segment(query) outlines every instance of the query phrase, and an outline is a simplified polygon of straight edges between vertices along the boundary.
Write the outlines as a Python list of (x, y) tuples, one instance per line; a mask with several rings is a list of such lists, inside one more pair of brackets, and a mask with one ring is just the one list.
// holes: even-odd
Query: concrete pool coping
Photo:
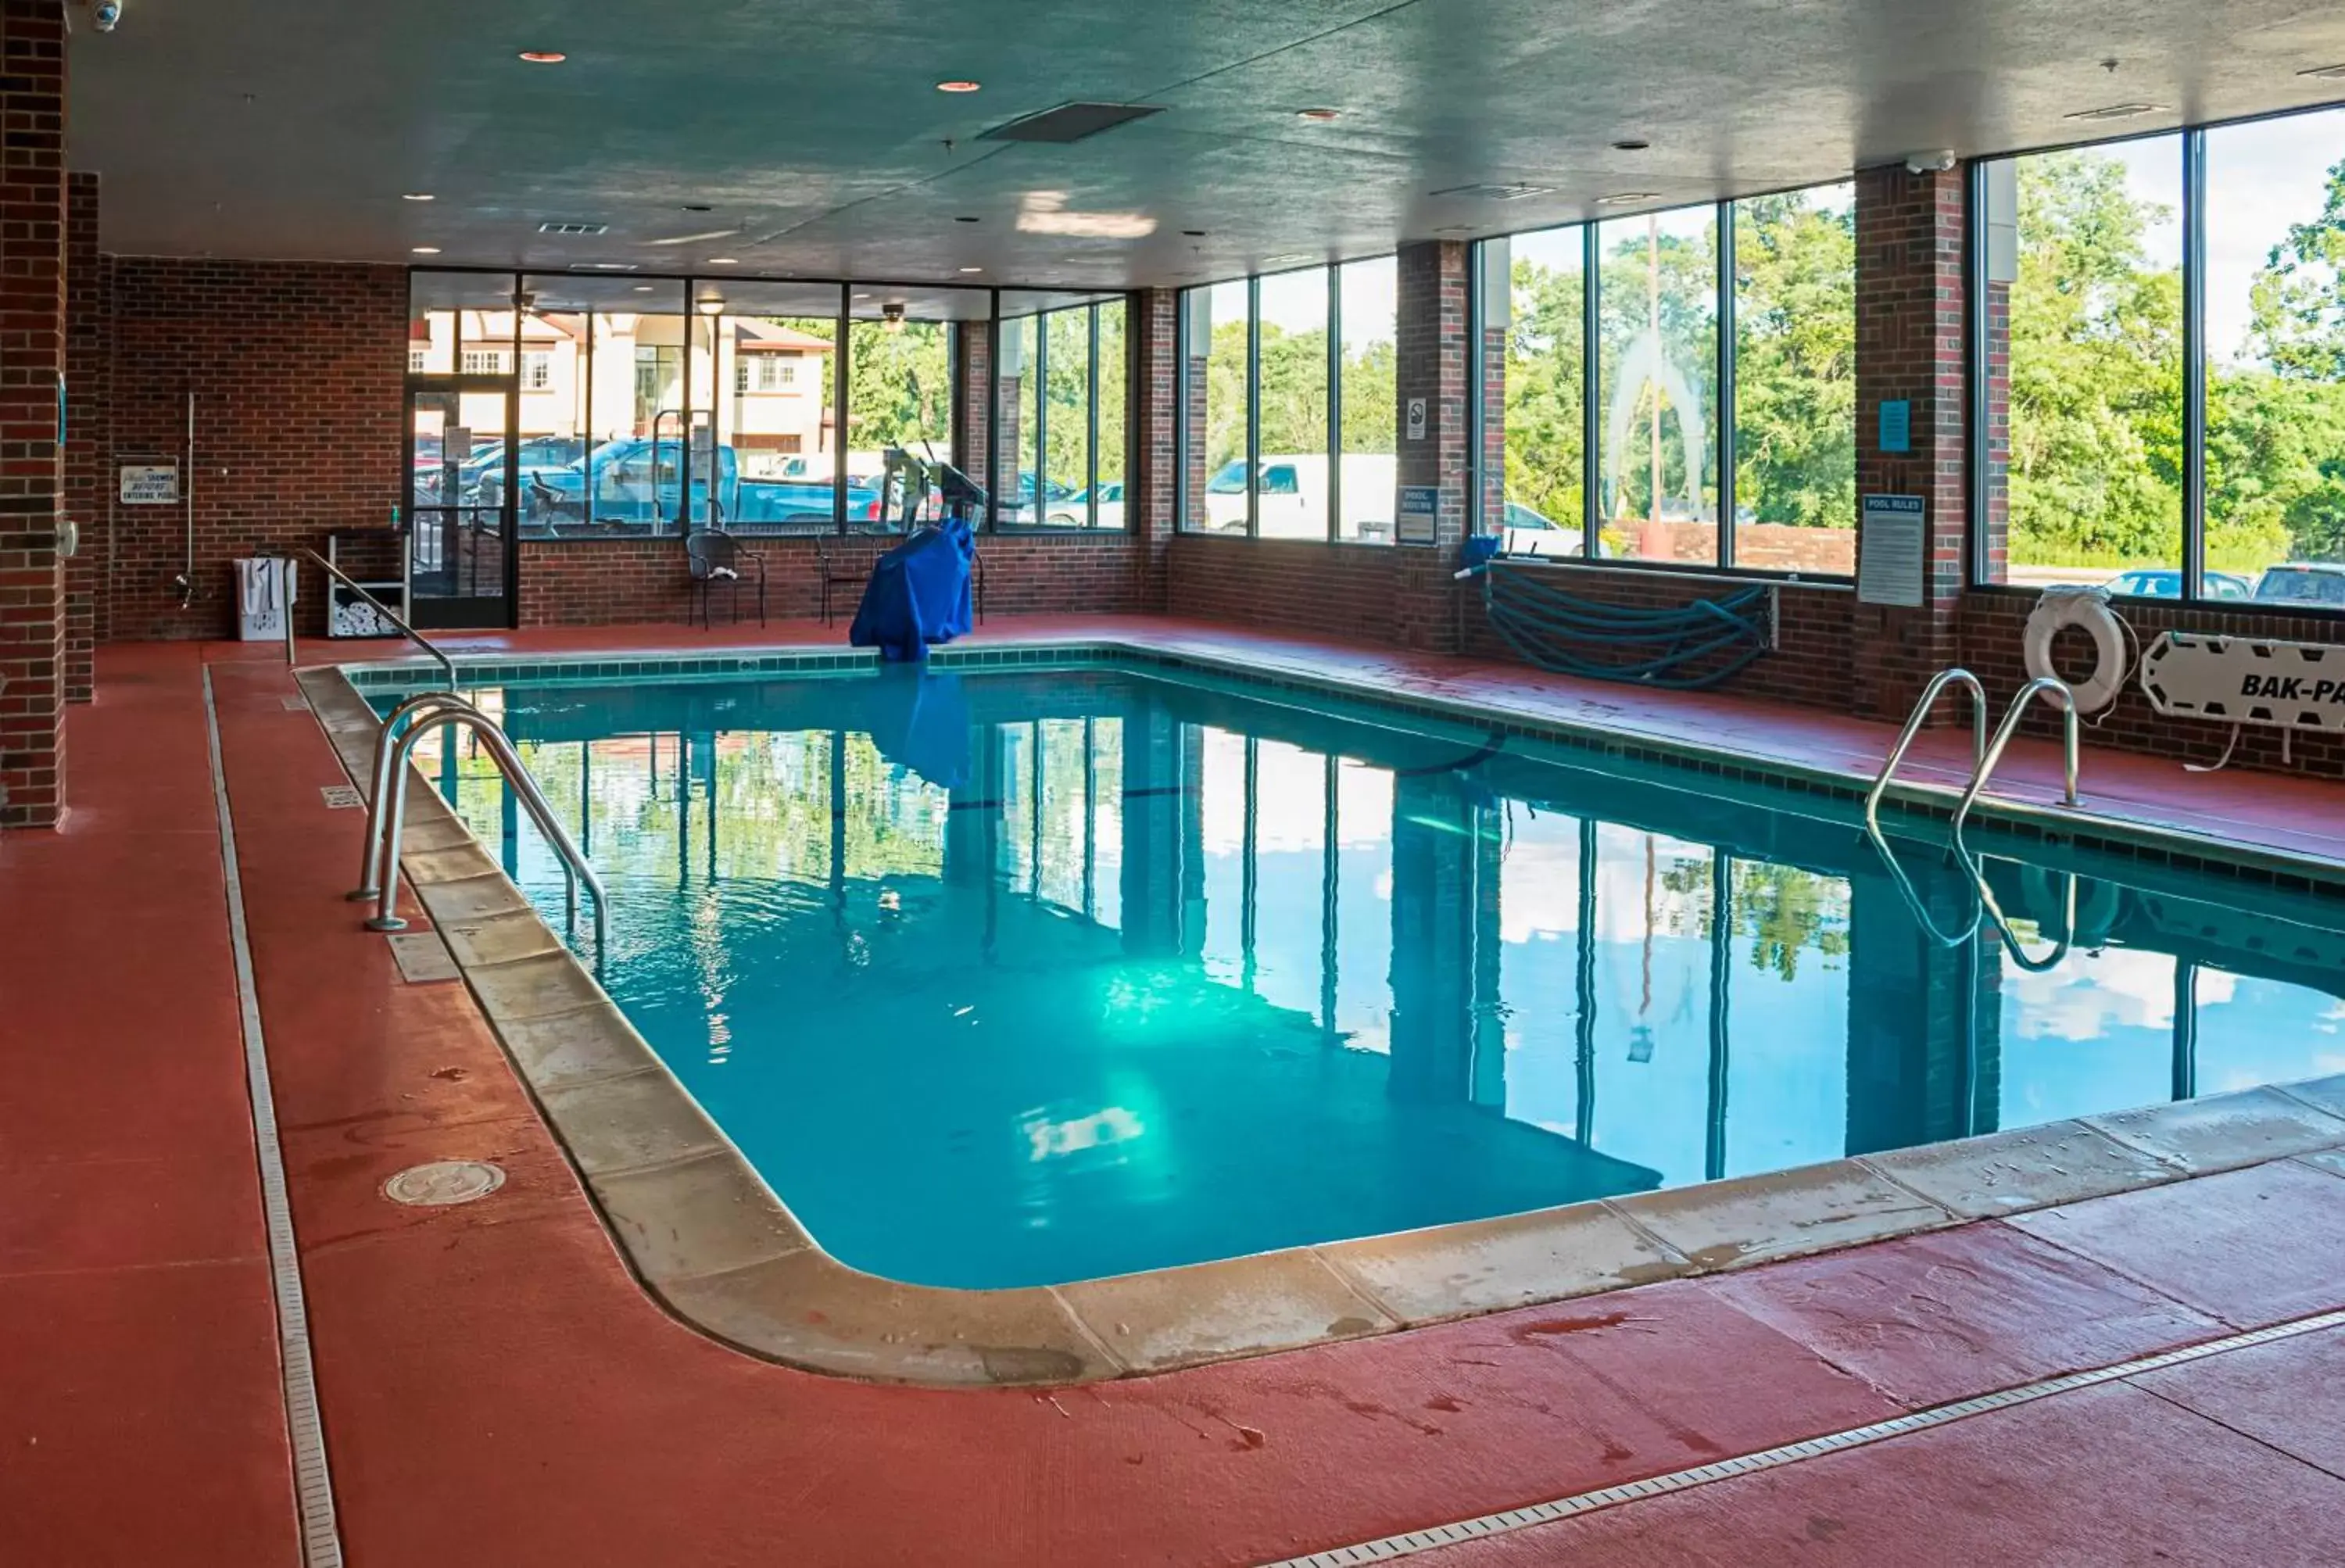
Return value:
[[(685, 1323), (750, 1353), (804, 1369), (881, 1381), (941, 1385), (1061, 1384), (1120, 1377), (1293, 1349), (1692, 1275), (1714, 1273), (2345, 1146), (2345, 1074), (1687, 1187), (1064, 1286), (973, 1291), (905, 1285), (856, 1271), (828, 1256), (692, 1098), (421, 772), (410, 770), (404, 872), (519, 1075), (567, 1153), (620, 1252), (649, 1291)], [(299, 673), (312, 710), (353, 779), (366, 788), (379, 721), (344, 671), (330, 667)], [(1051, 644), (1054, 657), (1079, 657), (1098, 643)], [(1331, 679), (1327, 687), (1374, 699), (1382, 695)], [(1490, 718), (1462, 703), (1448, 716)]]

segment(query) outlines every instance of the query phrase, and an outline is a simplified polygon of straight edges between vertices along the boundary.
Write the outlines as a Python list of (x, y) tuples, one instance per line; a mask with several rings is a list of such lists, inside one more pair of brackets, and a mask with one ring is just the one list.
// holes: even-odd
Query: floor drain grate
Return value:
[(423, 1164), (399, 1172), (383, 1184), (383, 1195), (393, 1202), (414, 1207), (442, 1207), (468, 1203), (488, 1196), (502, 1186), (506, 1174), (496, 1165), (476, 1161), (445, 1161)]
[(358, 789), (352, 784), (320, 786), (320, 791), (326, 806), (331, 809), (357, 809), (364, 803)]

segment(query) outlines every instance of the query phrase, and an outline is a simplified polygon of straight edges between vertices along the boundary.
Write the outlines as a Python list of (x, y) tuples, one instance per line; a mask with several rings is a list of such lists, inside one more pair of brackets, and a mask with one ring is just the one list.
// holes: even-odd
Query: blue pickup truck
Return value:
[[(685, 445), (673, 437), (625, 438), (604, 442), (583, 459), (558, 465), (520, 465), (520, 513), (523, 524), (534, 531), (584, 524), (635, 525), (654, 530), (675, 526), (683, 499), (680, 487)], [(736, 450), (730, 445), (715, 446), (715, 511), (711, 514), (709, 466), (704, 456), (692, 478), (689, 516), (695, 525), (710, 521), (728, 528), (830, 523), (835, 488), (829, 481), (743, 477)], [(880, 490), (876, 484), (850, 479), (847, 489), (849, 521), (880, 521)]]

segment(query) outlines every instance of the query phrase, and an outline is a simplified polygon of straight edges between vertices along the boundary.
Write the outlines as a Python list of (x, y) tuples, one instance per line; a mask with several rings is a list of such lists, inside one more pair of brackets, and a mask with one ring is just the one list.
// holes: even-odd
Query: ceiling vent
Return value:
[(1505, 184), (1477, 183), (1440, 189), (1429, 193), (1432, 198), (1497, 201), (1514, 201), (1554, 193), (1555, 188), (1525, 183)]
[(1072, 144), (1128, 123), (1164, 112), (1162, 107), (1104, 103), (1075, 102), (1017, 119), (981, 133), (980, 139), (1059, 145)]
[(538, 230), (541, 234), (571, 237), (595, 237), (606, 234), (610, 229), (608, 223), (548, 220), (541, 223)]

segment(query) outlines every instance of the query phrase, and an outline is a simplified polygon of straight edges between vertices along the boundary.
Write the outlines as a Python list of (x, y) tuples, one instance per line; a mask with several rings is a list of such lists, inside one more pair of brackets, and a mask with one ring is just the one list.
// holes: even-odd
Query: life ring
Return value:
[(2124, 625), (2110, 607), (2106, 588), (2057, 588), (2046, 591), (2026, 621), (2024, 638), (2025, 661), (2031, 677), (2059, 677), (2050, 652), (2057, 632), (2069, 626), (2084, 630), (2093, 637), (2097, 654), (2091, 677), (2070, 686), (2080, 716), (2096, 714), (2115, 702), (2129, 666)]

